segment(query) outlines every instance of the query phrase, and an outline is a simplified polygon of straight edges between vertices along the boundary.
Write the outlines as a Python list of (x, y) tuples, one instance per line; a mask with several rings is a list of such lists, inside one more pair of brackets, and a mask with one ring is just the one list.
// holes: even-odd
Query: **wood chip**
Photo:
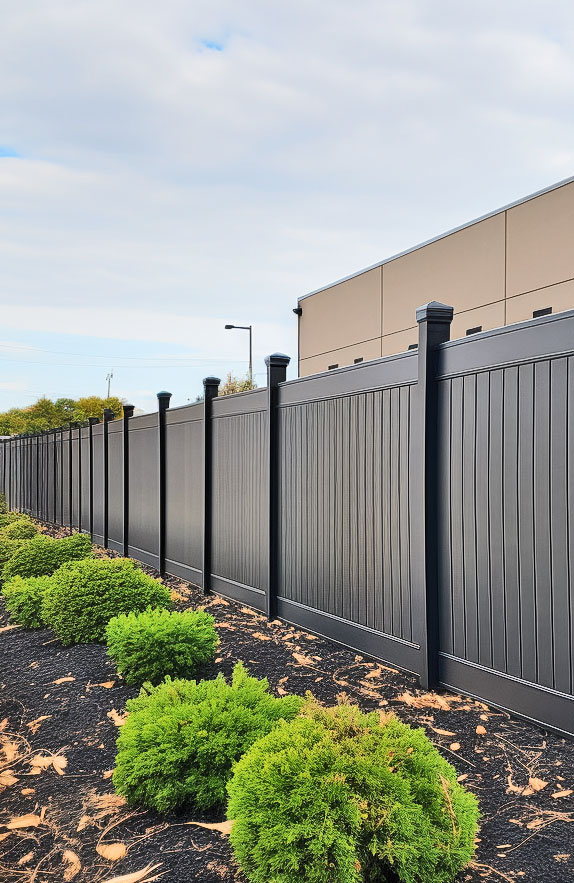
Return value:
[(126, 713), (120, 715), (114, 707), (111, 711), (107, 712), (107, 716), (117, 727), (121, 727), (125, 721), (127, 717)]
[(30, 722), (26, 725), (31, 731), (34, 735), (41, 725), (43, 721), (50, 719), (53, 716), (49, 715), (41, 715), (41, 716)]
[(110, 861), (117, 861), (124, 858), (127, 853), (127, 848), (124, 842), (114, 842), (112, 843), (98, 843), (96, 846), (96, 852), (104, 858)]
[(535, 777), (529, 777), (529, 785), (535, 793), (547, 787), (548, 782)]
[(11, 770), (6, 770), (0, 773), (0, 790), (11, 786), (18, 782), (18, 777), (14, 776)]
[(209, 830), (213, 830), (225, 835), (229, 835), (231, 831), (233, 824), (233, 820), (229, 820), (221, 823), (203, 823), (194, 821), (185, 823), (187, 825), (192, 825), (200, 827)]
[(162, 877), (164, 872), (157, 874), (152, 873), (162, 866), (159, 864), (151, 865), (151, 864), (138, 871), (105, 879), (102, 883), (152, 883)]
[(271, 640), (271, 637), (260, 632), (254, 632), (253, 634), (252, 632), (252, 637), (259, 639), (257, 640), (267, 641)]
[(481, 725), (478, 725), (475, 730), (476, 734), (481, 735), (485, 735), (487, 731), (485, 727)]
[(63, 876), (63, 880), (67, 882), (73, 880), (81, 870), (81, 863), (77, 854), (73, 851), (67, 848), (62, 855), (63, 861), (67, 866), (64, 871)]
[(22, 866), (26, 864), (31, 861), (34, 857), (34, 852), (30, 851), (19, 859), (17, 863), (18, 866)]
[(42, 824), (42, 820), (40, 816), (36, 814), (31, 813), (11, 818), (9, 822), (3, 826), (10, 830), (13, 830), (31, 827), (36, 827)]
[(303, 666), (314, 666), (314, 661), (312, 658), (296, 652), (293, 652), (293, 656), (297, 663)]
[(69, 676), (65, 677), (63, 677), (53, 681), (52, 684), (57, 685), (68, 682), (72, 682), (76, 680), (75, 677)]
[(552, 798), (556, 799), (569, 796), (573, 793), (574, 793), (572, 789), (564, 789), (566, 790), (557, 791), (551, 794)]
[(450, 750), (455, 752), (460, 750), (461, 746), (459, 742), (454, 742), (450, 744)]

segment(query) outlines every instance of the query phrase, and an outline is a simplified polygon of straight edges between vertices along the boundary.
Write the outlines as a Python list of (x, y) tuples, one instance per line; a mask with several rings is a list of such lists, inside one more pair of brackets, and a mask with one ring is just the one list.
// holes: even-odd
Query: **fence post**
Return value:
[(267, 367), (267, 386), (268, 390), (267, 401), (268, 436), (267, 462), (268, 484), (267, 580), (266, 607), (267, 620), (273, 620), (276, 616), (276, 601), (278, 592), (279, 514), (279, 496), (278, 492), (279, 476), (279, 443), (277, 397), (277, 388), (280, 383), (285, 382), (287, 367), (290, 362), (290, 357), (280, 353), (275, 353), (265, 358), (265, 363)]
[(102, 544), (104, 548), (108, 548), (108, 454), (108, 425), (110, 421), (114, 419), (114, 412), (106, 407), (103, 411), (103, 502), (103, 533)]
[(93, 426), (99, 422), (99, 418), (95, 417), (88, 417), (89, 431), (89, 529), (90, 537), (93, 543), (93, 522), (94, 518), (93, 495), (94, 476), (93, 461)]
[(134, 406), (129, 404), (123, 404), (122, 450), (123, 469), (122, 467), (123, 489), (123, 525), (122, 529), (123, 551), (123, 557), (129, 557), (129, 419), (133, 416), (134, 410)]
[(81, 437), (82, 429), (82, 425), (80, 421), (77, 425), (78, 429), (78, 436), (77, 440), (78, 448), (77, 462), (78, 490), (77, 496), (78, 506), (78, 531), (81, 532), (82, 526), (82, 435)]
[(158, 521), (158, 570), (162, 577), (165, 573), (166, 516), (166, 459), (165, 430), (166, 422), (165, 413), (168, 408), (172, 394), (165, 391), (157, 393), (158, 405), (158, 464), (159, 468), (158, 481), (158, 500), (159, 504)]
[(2, 493), (6, 498), (6, 462), (7, 442), (4, 438), (2, 441), (2, 449), (3, 453), (2, 460)]
[(203, 588), (204, 594), (209, 594), (211, 587), (212, 520), (212, 464), (213, 460), (212, 439), (212, 401), (218, 396), (219, 378), (211, 376), (203, 379), (204, 391), (204, 435), (203, 440), (204, 444), (203, 483), (203, 551), (202, 560)]
[(57, 436), (57, 429), (52, 429), (53, 449), (52, 479), (53, 483), (53, 498), (52, 519), (52, 523), (56, 525), (57, 519), (57, 444), (56, 440)]
[(418, 624), (419, 630), (416, 636), (421, 647), (421, 661), (420, 682), (423, 689), (434, 689), (439, 683), (438, 659), (439, 647), (439, 600), (437, 562), (438, 526), (437, 522), (438, 504), (437, 466), (438, 454), (436, 359), (436, 347), (449, 340), (453, 311), (452, 307), (436, 302), (431, 302), (415, 310), (419, 328), (417, 400), (418, 427), (416, 433), (416, 443), (419, 448), (415, 461), (417, 468), (415, 483), (416, 494), (422, 504), (414, 507), (416, 519), (414, 537), (418, 552), (414, 585), (415, 593), (415, 620)]
[(72, 534), (72, 521), (73, 499), (73, 466), (72, 459), (73, 443), (72, 439), (73, 425), (70, 421), (68, 429), (69, 457), (68, 458), (68, 500), (69, 514), (68, 512), (69, 520), (69, 530)]

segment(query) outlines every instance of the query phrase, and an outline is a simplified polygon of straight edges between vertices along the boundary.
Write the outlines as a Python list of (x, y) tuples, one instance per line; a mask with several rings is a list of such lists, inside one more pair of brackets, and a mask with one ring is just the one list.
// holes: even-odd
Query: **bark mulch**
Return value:
[[(226, 835), (190, 823), (221, 823), (224, 814), (188, 812), (164, 816), (128, 808), (114, 793), (111, 778), (115, 753), (115, 740), (127, 699), (138, 692), (122, 683), (102, 645), (93, 644), (64, 648), (49, 630), (27, 631), (10, 624), (3, 608), (0, 618), (0, 792), (0, 880), (45, 883), (73, 880), (77, 883), (103, 883), (121, 875), (134, 874), (131, 880), (147, 883), (160, 874), (170, 883), (230, 883), (244, 880), (234, 865)], [(211, 595), (207, 600), (199, 589), (168, 576), (178, 607), (204, 605), (215, 618), (221, 641), (218, 658), (202, 675), (210, 678), (220, 671), (229, 676), (236, 661), (243, 661), (255, 677), (267, 677), (274, 691), (302, 694), (309, 690), (321, 701), (332, 705), (342, 693), (368, 711), (385, 706), (413, 726), (423, 726), (465, 783), (479, 798), (482, 814), (476, 861), (457, 878), (461, 881), (574, 881), (574, 744), (461, 695), (420, 692), (415, 678), (277, 621), (270, 623), (250, 610)]]

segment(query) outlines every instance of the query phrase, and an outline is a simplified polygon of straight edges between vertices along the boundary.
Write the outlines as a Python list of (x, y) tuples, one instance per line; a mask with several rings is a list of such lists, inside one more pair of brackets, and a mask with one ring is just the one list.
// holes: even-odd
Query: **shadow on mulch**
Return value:
[[(138, 691), (122, 684), (102, 645), (90, 644), (65, 649), (49, 630), (26, 631), (10, 625), (3, 607), (0, 619), (0, 661), (3, 674), (0, 695), (0, 714), (2, 811), (0, 815), (0, 880), (36, 883), (74, 879), (75, 883), (98, 883), (149, 868), (149, 874), (136, 879), (146, 883), (160, 873), (168, 883), (239, 883), (244, 880), (235, 867), (226, 836), (189, 824), (221, 822), (224, 814), (189, 812), (165, 816), (129, 809), (114, 794), (110, 778), (115, 756), (115, 740), (127, 699)], [(220, 671), (229, 676), (235, 663), (241, 659), (255, 677), (267, 676), (274, 692), (313, 693), (322, 703), (333, 704), (342, 692), (367, 711), (385, 706), (411, 725), (422, 726), (480, 801), (482, 816), (476, 860), (457, 880), (461, 881), (574, 881), (574, 744), (489, 708), (485, 704), (451, 693), (429, 694), (417, 690), (415, 678), (277, 621), (270, 623), (250, 610), (213, 596), (206, 599), (200, 590), (169, 576), (166, 580), (180, 609), (202, 605), (215, 617), (221, 641), (216, 663), (201, 674), (210, 678)], [(125, 856), (111, 862), (114, 851)], [(23, 827), (10, 828), (10, 820)]]

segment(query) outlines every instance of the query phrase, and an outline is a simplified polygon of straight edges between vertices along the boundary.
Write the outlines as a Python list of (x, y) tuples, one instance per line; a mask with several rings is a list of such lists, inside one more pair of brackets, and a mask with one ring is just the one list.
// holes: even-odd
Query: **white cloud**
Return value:
[[(568, 3), (479, 0), (368, 0), (278, 4), (266, 2), (116, 0), (23, 0), (3, 5), (0, 44), (0, 143), (21, 153), (21, 158), (0, 158), (0, 279), (4, 328), (20, 329), (188, 344), (201, 354), (240, 353), (242, 344), (220, 330), (222, 321), (254, 322), (259, 356), (277, 348), (296, 354), (296, 326), (291, 310), (297, 296), (563, 177), (573, 172), (574, 8)], [(222, 44), (221, 52), (205, 48), (205, 40)]]

